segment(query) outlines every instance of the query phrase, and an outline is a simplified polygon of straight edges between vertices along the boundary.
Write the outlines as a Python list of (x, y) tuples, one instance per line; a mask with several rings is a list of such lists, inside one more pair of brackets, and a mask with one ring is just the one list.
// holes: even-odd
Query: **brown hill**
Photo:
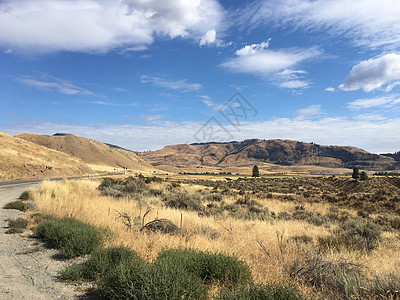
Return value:
[[(75, 176), (86, 175), (92, 172), (87, 165), (77, 158), (74, 158), (64, 153), (47, 148), (16, 137), (5, 134), (0, 131), (0, 180), (6, 180), (32, 178), (58, 177), (69, 176)], [(45, 166), (51, 167), (47, 170)]]
[(49, 135), (40, 135), (24, 133), (15, 136), (17, 137), (45, 147), (63, 152), (69, 155), (80, 159), (94, 169), (101, 169), (101, 166), (107, 166), (115, 168), (123, 168), (123, 167), (134, 170), (146, 171), (147, 170), (155, 170), (155, 168), (149, 163), (140, 158), (135, 152), (120, 148), (116, 146), (110, 146), (100, 142), (90, 139), (69, 134), (57, 134), (53, 136)]
[(350, 168), (357, 167), (368, 170), (384, 170), (400, 168), (400, 163), (391, 157), (370, 153), (364, 150), (354, 147), (344, 146), (323, 146), (312, 143), (306, 143), (289, 140), (265, 140), (251, 139), (240, 142), (195, 144), (187, 145), (187, 144), (167, 146), (160, 150), (141, 153), (140, 156), (150, 162), (156, 167), (167, 170), (202, 169), (209, 167), (219, 167), (223, 168), (232, 167), (248, 167), (255, 164), (260, 164), (273, 169), (279, 166), (289, 166), (298, 168), (302, 166), (329, 168)]

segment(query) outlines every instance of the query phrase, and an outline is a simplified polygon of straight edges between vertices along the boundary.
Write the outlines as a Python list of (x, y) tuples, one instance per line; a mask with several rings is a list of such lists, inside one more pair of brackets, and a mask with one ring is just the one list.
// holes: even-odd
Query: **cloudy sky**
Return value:
[(353, 145), (375, 153), (400, 151), (400, 0), (263, 0), (255, 1), (219, 0), (0, 0), (0, 131), (10, 134), (25, 132), (44, 134), (67, 132), (140, 151), (158, 149), (168, 144), (251, 139), (291, 139), (328, 145)]

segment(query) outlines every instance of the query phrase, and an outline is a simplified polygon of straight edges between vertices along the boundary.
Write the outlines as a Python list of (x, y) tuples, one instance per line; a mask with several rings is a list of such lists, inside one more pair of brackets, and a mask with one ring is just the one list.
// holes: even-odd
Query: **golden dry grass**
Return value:
[[(44, 178), (48, 177), (67, 176), (76, 176), (88, 174), (91, 170), (80, 160), (69, 156), (69, 155), (44, 147), (35, 144), (6, 134), (0, 132), (0, 180), (8, 180), (29, 178), (36, 177)], [(46, 170), (44, 166), (52, 166), (51, 170)]]
[[(124, 245), (134, 250), (144, 259), (149, 261), (155, 258), (160, 250), (165, 248), (188, 247), (215, 252), (222, 252), (233, 255), (246, 262), (251, 269), (256, 282), (268, 282), (285, 281), (289, 279), (287, 274), (284, 270), (285, 266), (307, 250), (311, 250), (315, 245), (299, 245), (295, 243), (286, 243), (290, 237), (305, 235), (311, 237), (315, 240), (330, 233), (330, 229), (323, 227), (318, 227), (302, 221), (294, 220), (273, 220), (269, 221), (226, 219), (215, 219), (211, 217), (201, 217), (195, 212), (183, 211), (157, 206), (159, 200), (155, 197), (146, 198), (145, 202), (129, 198), (118, 199), (101, 195), (97, 188), (100, 182), (96, 181), (83, 180), (79, 181), (50, 182), (46, 180), (38, 191), (32, 191), (33, 197), (41, 212), (54, 215), (59, 217), (70, 216), (99, 227), (108, 228), (114, 233), (109, 245)], [(371, 279), (377, 274), (386, 274), (392, 271), (396, 265), (400, 265), (400, 255), (397, 250), (400, 246), (400, 241), (393, 233), (385, 233), (384, 238), (379, 247), (368, 254), (347, 251), (327, 253), (328, 258), (341, 258), (347, 261), (364, 265), (363, 274)], [(139, 230), (141, 224), (129, 230), (118, 216), (117, 211), (127, 213), (132, 219), (136, 217), (141, 218), (149, 206), (153, 208), (146, 216), (145, 222), (158, 218), (167, 218), (180, 227), (181, 215), (183, 220), (182, 225), (185, 235), (169, 235), (158, 233), (147, 234)], [(276, 212), (283, 211), (289, 211), (293, 204), (272, 199), (267, 199), (259, 201)], [(323, 213), (328, 211), (329, 205), (320, 204), (306, 204), (307, 210)], [(304, 285), (297, 283), (303, 293), (310, 295), (316, 292)], [(151, 187), (160, 189), (165, 187), (165, 183), (151, 183)], [(197, 190), (200, 186), (182, 186), (192, 192)], [(218, 233), (219, 237), (213, 238), (206, 232), (211, 230)], [(283, 236), (282, 253), (276, 236)], [(259, 242), (266, 247), (268, 254), (262, 251)]]

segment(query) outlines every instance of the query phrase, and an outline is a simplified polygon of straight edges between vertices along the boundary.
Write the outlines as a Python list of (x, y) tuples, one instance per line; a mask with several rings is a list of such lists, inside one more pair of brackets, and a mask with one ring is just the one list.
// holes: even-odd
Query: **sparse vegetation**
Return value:
[[(122, 192), (117, 198), (96, 189), (96, 182), (84, 182), (44, 183), (41, 190), (31, 195), (42, 211), (60, 217), (73, 216), (98, 227), (109, 228), (114, 233), (109, 245), (125, 245), (129, 262), (119, 265), (117, 257), (124, 255), (116, 250), (114, 259), (107, 259), (104, 251), (101, 256), (96, 250), (88, 261), (87, 272), (81, 264), (72, 267), (61, 276), (69, 280), (94, 280), (103, 297), (148, 299), (165, 295), (172, 299), (190, 298), (203, 299), (304, 299), (306, 295), (316, 299), (343, 299), (396, 298), (397, 284), (393, 264), (400, 264), (395, 250), (400, 247), (398, 219), (400, 180), (394, 177), (372, 177), (365, 181), (336, 177), (262, 177), (256, 180), (243, 178), (228, 180), (183, 179), (161, 180), (146, 179), (151, 177), (138, 176), (130, 179), (116, 179), (105, 187)], [(166, 234), (160, 230), (147, 230), (144, 225), (159, 223), (166, 219), (177, 228), (176, 234)], [(124, 224), (118, 214), (128, 216), (131, 226)], [(118, 266), (108, 273), (108, 265)], [(134, 187), (126, 190), (125, 183)]]

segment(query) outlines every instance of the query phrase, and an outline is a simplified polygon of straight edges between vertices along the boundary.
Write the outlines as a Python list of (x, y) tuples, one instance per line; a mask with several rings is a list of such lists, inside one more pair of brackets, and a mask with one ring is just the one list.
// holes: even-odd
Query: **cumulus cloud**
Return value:
[(188, 92), (189, 91), (194, 91), (198, 90), (202, 88), (202, 85), (198, 83), (190, 83), (185, 80), (171, 80), (167, 78), (154, 76), (142, 75), (141, 76), (141, 83), (150, 83), (160, 87), (162, 87), (173, 90), (180, 90)]
[(199, 44), (201, 46), (214, 43), (216, 40), (216, 32), (213, 28), (212, 30), (207, 31), (202, 37)]
[(42, 74), (38, 80), (30, 76), (26, 76), (16, 79), (26, 85), (31, 86), (43, 90), (51, 92), (55, 91), (63, 94), (70, 95), (86, 95), (95, 96), (96, 94), (91, 91), (77, 86), (73, 84), (69, 81), (62, 79), (46, 74)]
[(169, 1), (159, 0), (150, 1), (134, 0), (88, 0), (82, 1), (54, 0), (50, 1), (44, 0), (8, 0), (0, 2), (0, 45), (29, 53), (63, 51), (90, 52), (105, 52), (118, 48), (137, 50), (144, 49), (153, 42), (155, 35), (162, 35), (172, 38), (180, 36), (199, 40), (207, 31), (218, 29), (223, 18), (223, 10), (217, 0), (189, 0), (185, 1), (173, 0)]
[(376, 107), (382, 107), (380, 106), (386, 107), (390, 107), (398, 103), (400, 103), (400, 98), (395, 97), (391, 96), (387, 96), (385, 97), (379, 97), (368, 99), (358, 99), (354, 101), (350, 102), (349, 102), (347, 107), (350, 109), (356, 110), (365, 109)]
[[(265, 139), (279, 138), (313, 142), (326, 145), (349, 145), (359, 147), (375, 153), (399, 151), (400, 135), (394, 128), (400, 128), (400, 118), (392, 119), (379, 119), (377, 115), (372, 118), (357, 118), (353, 119), (325, 117), (321, 118), (307, 119), (297, 117), (293, 118), (277, 118), (265, 121), (251, 122), (243, 122), (240, 127), (240, 131), (230, 125), (224, 125), (225, 129), (232, 134), (234, 140), (243, 140), (250, 137)], [(63, 124), (37, 121), (24, 124), (0, 125), (0, 131), (11, 134), (26, 132), (33, 132), (39, 134), (52, 134), (56, 132), (66, 132), (121, 146), (130, 149), (139, 151), (160, 149), (166, 145), (183, 143), (196, 141), (194, 134), (203, 126), (205, 122), (182, 122), (161, 120), (157, 122), (153, 120), (153, 124), (121, 124), (117, 125), (109, 124), (99, 124), (83, 125)]]
[(264, 0), (256, 4), (251, 2), (244, 13), (242, 11), (239, 20), (243, 20), (243, 26), (273, 25), (278, 26), (288, 26), (294, 29), (301, 29), (307, 32), (323, 31), (325, 33), (336, 36), (344, 36), (351, 40), (354, 45), (363, 46), (370, 48), (374, 48), (385, 47), (389, 49), (399, 49), (400, 41), (400, 24), (399, 20), (400, 10), (400, 1), (361, 0)]
[(373, 59), (370, 59), (366, 61), (363, 61), (353, 67), (350, 73), (346, 78), (344, 84), (340, 84), (339, 88), (345, 91), (351, 91), (361, 89), (367, 92), (377, 89), (391, 81), (400, 79), (400, 55), (392, 53)]

